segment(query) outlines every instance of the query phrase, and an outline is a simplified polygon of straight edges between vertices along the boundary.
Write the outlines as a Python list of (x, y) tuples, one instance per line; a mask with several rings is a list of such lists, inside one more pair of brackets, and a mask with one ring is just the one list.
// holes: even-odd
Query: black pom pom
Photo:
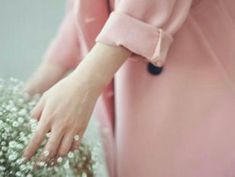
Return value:
[(148, 67), (147, 68), (149, 73), (153, 75), (158, 75), (162, 72), (163, 68), (164, 67), (158, 67), (152, 64), (153, 63), (148, 63)]

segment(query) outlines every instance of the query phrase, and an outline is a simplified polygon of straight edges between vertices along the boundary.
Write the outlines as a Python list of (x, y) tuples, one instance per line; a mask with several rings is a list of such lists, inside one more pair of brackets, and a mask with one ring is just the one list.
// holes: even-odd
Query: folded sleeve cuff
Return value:
[(104, 26), (102, 30), (96, 38), (96, 42), (104, 43), (105, 44), (115, 46), (122, 46), (128, 49), (132, 52), (145, 58), (150, 62), (156, 66), (160, 66), (164, 65), (167, 55), (170, 46), (173, 40), (172, 36), (166, 32), (162, 29), (138, 19), (121, 12), (115, 11), (110, 14), (109, 18)]

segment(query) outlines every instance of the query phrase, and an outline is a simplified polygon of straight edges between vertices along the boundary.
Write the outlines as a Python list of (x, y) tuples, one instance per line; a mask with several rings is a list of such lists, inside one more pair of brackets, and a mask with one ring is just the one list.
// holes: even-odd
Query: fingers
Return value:
[(81, 123), (78, 129), (74, 132), (76, 132), (73, 137), (73, 142), (71, 146), (70, 151), (73, 151), (78, 150), (80, 145), (83, 134), (86, 127), (87, 126), (81, 126), (81, 125), (85, 125)]
[(49, 130), (49, 125), (45, 124), (45, 122), (41, 121), (40, 121), (37, 127), (37, 129), (32, 138), (30, 142), (26, 148), (23, 155), (24, 158), (29, 159), (34, 155), (36, 151), (40, 146), (42, 142), (43, 141), (46, 134)]
[[(79, 135), (79, 139), (74, 139), (71, 147), (70, 151), (74, 151), (78, 149), (79, 149), (81, 137)], [(78, 134), (77, 133), (77, 135), (78, 135)], [(76, 136), (76, 135), (75, 134), (75, 136)]]
[(59, 133), (58, 129), (54, 128), (52, 131), (51, 137), (49, 139), (41, 156), (39, 161), (44, 161), (50, 164), (51, 162), (55, 163), (56, 159), (56, 157), (63, 156), (67, 155), (71, 150), (72, 152), (72, 147), (74, 147), (74, 150), (79, 148), (80, 143), (80, 139), (78, 140), (73, 137), (76, 137), (77, 135), (78, 134), (74, 135), (74, 133), (73, 132), (65, 133), (61, 132)]
[[(57, 156), (63, 156), (67, 155), (69, 151), (74, 150), (79, 148), (80, 142), (80, 137), (78, 138), (74, 138), (78, 136), (79, 135), (74, 132), (75, 128), (71, 128), (75, 125), (65, 125), (60, 123), (56, 123), (52, 120), (61, 120), (54, 114), (50, 114), (50, 110), (44, 109), (45, 102), (43, 97), (33, 110), (32, 114), (39, 122), (37, 129), (30, 142), (26, 148), (23, 156), (27, 159), (30, 159), (35, 153), (42, 143), (46, 135), (50, 130), (52, 132), (51, 133), (47, 143), (45, 146), (44, 150), (40, 156), (38, 160), (40, 161), (44, 161), (49, 162), (54, 158)], [(81, 130), (81, 126), (79, 129)]]
[(55, 157), (56, 156), (60, 145), (63, 137), (63, 132), (59, 132), (56, 128), (53, 128), (51, 132), (51, 134), (46, 145), (45, 146), (43, 153), (41, 154), (40, 159), (42, 161), (49, 161)]
[(72, 133), (66, 133), (64, 137), (59, 148), (58, 155), (59, 156), (63, 156), (67, 155), (71, 148), (72, 144), (74, 140), (74, 138), (73, 140), (74, 134)]
[(34, 108), (31, 112), (31, 116), (38, 121), (39, 121), (43, 110), (45, 104), (45, 100), (44, 97), (42, 97)]

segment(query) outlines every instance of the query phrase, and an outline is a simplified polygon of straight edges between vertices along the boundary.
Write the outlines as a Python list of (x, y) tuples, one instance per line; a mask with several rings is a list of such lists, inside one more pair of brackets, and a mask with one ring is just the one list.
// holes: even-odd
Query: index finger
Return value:
[(32, 158), (32, 157), (40, 146), (46, 135), (49, 130), (49, 126), (48, 125), (43, 122), (45, 121), (40, 121), (37, 127), (37, 129), (25, 150), (23, 156), (24, 158), (28, 159)]

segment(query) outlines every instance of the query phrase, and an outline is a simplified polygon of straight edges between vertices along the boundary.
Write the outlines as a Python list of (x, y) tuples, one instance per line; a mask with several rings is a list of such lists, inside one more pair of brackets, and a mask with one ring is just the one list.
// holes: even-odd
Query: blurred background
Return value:
[(65, 4), (65, 0), (40, 0), (36, 1), (28, 0), (22, 0), (18, 1), (12, 0), (0, 0), (0, 78), (5, 78), (14, 77), (18, 78), (22, 80), (26, 80), (38, 65), (44, 52), (55, 35), (58, 27), (62, 19), (64, 14)]

